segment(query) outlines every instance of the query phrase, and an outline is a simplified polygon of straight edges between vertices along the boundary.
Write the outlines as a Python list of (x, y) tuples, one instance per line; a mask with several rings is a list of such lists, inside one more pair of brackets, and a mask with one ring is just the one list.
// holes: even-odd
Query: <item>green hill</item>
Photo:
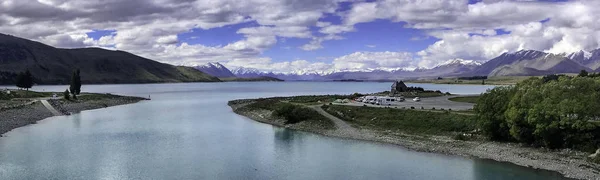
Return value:
[(115, 51), (97, 48), (63, 49), (57, 48), (33, 41), (8, 35), (0, 34), (0, 84), (12, 84), (15, 74), (28, 69), (35, 76), (37, 84), (68, 84), (73, 70), (80, 69), (81, 73), (82, 82), (88, 84), (115, 83), (151, 83), (174, 82), (216, 82), (221, 81), (217, 78), (206, 74), (193, 68), (187, 67), (175, 66), (150, 60), (124, 51)]

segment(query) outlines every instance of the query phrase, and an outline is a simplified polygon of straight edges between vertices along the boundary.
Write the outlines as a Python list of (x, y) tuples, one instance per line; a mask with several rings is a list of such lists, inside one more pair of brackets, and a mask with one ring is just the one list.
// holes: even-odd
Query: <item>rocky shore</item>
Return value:
[(428, 136), (408, 134), (390, 131), (383, 131), (371, 129), (357, 129), (354, 131), (350, 131), (335, 129), (323, 129), (310, 126), (282, 125), (283, 120), (276, 120), (272, 118), (268, 118), (272, 112), (266, 111), (246, 111), (243, 107), (248, 104), (252, 103), (252, 100), (237, 100), (228, 102), (235, 113), (245, 116), (256, 121), (297, 130), (311, 132), (329, 136), (386, 143), (398, 145), (414, 151), (437, 153), (494, 160), (513, 163), (517, 165), (558, 172), (568, 178), (583, 179), (600, 179), (600, 165), (587, 161), (586, 158), (590, 154), (566, 149), (560, 150), (552, 150), (528, 147), (519, 144), (511, 143), (503, 143), (479, 140), (475, 141), (461, 141), (445, 136)]
[[(13, 108), (5, 109), (0, 110), (0, 134), (3, 134), (13, 129), (31, 124), (34, 124), (38, 121), (53, 116), (51, 112), (38, 101), (31, 104), (26, 105)], [(110, 98), (99, 98), (87, 100), (74, 101), (58, 100), (49, 100), (50, 104), (59, 111), (64, 114), (68, 114), (77, 113), (82, 111), (103, 108), (113, 106), (136, 103), (146, 99), (137, 97), (119, 96), (111, 95)]]

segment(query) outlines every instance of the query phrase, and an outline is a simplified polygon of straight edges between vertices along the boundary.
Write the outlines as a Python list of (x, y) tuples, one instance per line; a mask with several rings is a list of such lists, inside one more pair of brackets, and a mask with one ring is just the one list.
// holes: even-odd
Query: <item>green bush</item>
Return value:
[(69, 100), (70, 100), (70, 94), (68, 89), (64, 91), (63, 94), (64, 99)]
[(274, 115), (282, 117), (286, 119), (286, 124), (293, 124), (307, 120), (316, 116), (320, 116), (318, 113), (311, 109), (302, 106), (286, 103), (274, 111)]
[(585, 151), (592, 151), (600, 145), (600, 127), (597, 119), (600, 115), (600, 83), (600, 79), (588, 77), (570, 77), (553, 75), (542, 78), (531, 78), (519, 83), (515, 86), (497, 87), (481, 95), (474, 109), (477, 114), (479, 125), (486, 136), (493, 140), (514, 141), (551, 148), (572, 148)]

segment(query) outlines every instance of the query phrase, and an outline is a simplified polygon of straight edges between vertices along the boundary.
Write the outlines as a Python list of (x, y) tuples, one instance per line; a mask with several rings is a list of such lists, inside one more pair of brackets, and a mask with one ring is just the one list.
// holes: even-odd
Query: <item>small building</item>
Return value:
[(400, 93), (401, 92), (408, 92), (409, 90), (408, 86), (402, 81), (397, 81), (392, 84), (390, 94), (394, 96)]

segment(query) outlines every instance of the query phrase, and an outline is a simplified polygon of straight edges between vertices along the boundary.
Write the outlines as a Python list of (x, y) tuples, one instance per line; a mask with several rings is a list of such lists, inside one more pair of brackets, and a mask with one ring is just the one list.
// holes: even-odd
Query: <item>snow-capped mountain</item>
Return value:
[(213, 62), (203, 65), (194, 67), (194, 68), (212, 76), (214, 76), (220, 78), (236, 77), (230, 70), (221, 64), (217, 62)]
[(399, 69), (386, 70), (376, 69), (354, 70), (334, 70), (321, 72), (307, 71), (302, 70), (284, 73), (268, 72), (250, 68), (237, 68), (231, 72), (238, 77), (258, 77), (265, 76), (277, 78), (285, 80), (341, 80), (346, 79), (369, 80), (388, 80), (443, 77), (476, 76), (510, 76), (543, 75), (559, 73), (577, 73), (582, 70), (593, 71), (600, 71), (600, 49), (590, 51), (581, 51), (573, 53), (563, 54), (555, 54), (532, 50), (522, 50), (511, 53), (504, 53), (484, 63), (470, 60), (458, 59), (449, 60), (438, 64), (433, 68), (418, 68), (413, 70)]
[(582, 70), (586, 70), (591, 71), (591, 69), (563, 55), (549, 53), (533, 50), (521, 50), (513, 53), (504, 53), (501, 55), (488, 61), (470, 73), (467, 74), (471, 75), (492, 76), (518, 76), (541, 75), (560, 73), (576, 73)]
[(477, 66), (481, 65), (481, 63), (476, 61), (471, 60), (457, 59), (452, 59), (445, 62), (439, 64), (435, 67), (446, 66), (464, 65), (467, 66)]
[(233, 70), (232, 73), (238, 77), (247, 78), (265, 77), (263, 76), (278, 78), (278, 79), (287, 80), (320, 80), (322, 79), (322, 75), (317, 73), (311, 72), (299, 72), (281, 73), (267, 72), (261, 71), (257, 69), (251, 68), (246, 68), (240, 67)]
[(585, 51), (583, 50), (576, 52), (568, 54), (565, 54), (565, 58), (566, 57), (575, 61), (591, 69), (596, 71), (600, 70), (600, 49), (596, 49), (592, 51)]

